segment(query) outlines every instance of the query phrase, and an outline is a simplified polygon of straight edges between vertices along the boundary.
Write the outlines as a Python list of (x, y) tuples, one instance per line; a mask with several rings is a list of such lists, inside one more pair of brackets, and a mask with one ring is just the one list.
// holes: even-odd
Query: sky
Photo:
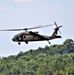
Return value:
[[(61, 25), (63, 26), (60, 30), (62, 34), (61, 33), (62, 38), (60, 39), (58, 39), (50, 40), (51, 44), (49, 45), (47, 41), (39, 42), (30, 42), (26, 45), (23, 41), (20, 46), (16, 43), (12, 41), (12, 37), (13, 38), (15, 34), (22, 32), (23, 31), (14, 32), (16, 31), (12, 32), (0, 32), (0, 56), (2, 57), (6, 57), (12, 55), (16, 55), (21, 51), (26, 52), (24, 51), (29, 51), (31, 49), (37, 49), (39, 47), (44, 47), (48, 45), (49, 46), (53, 45), (54, 44), (61, 44), (67, 39), (73, 39), (74, 41), (74, 32), (73, 34), (74, 30), (74, 0), (0, 0), (0, 29), (5, 29), (22, 28), (31, 27), (35, 26), (34, 27), (38, 25), (42, 25), (53, 24), (55, 20), (57, 22), (58, 26)], [(40, 34), (51, 35), (53, 32), (53, 28), (54, 30), (55, 26), (53, 26), (49, 27), (40, 29), (32, 30), (35, 31), (39, 31)]]

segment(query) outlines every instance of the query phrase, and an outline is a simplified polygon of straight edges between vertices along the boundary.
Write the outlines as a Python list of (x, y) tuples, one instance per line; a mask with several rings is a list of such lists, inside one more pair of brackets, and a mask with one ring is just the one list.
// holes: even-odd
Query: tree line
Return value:
[(7, 57), (4, 57), (0, 58), (0, 75), (74, 75), (74, 41), (71, 39), (67, 39), (62, 43), (64, 44), (59, 44), (59, 45), (57, 44), (49, 46), (45, 46), (44, 48), (39, 47), (37, 50), (32, 49), (26, 52), (20, 52), (19, 54), (15, 55), (11, 55)]

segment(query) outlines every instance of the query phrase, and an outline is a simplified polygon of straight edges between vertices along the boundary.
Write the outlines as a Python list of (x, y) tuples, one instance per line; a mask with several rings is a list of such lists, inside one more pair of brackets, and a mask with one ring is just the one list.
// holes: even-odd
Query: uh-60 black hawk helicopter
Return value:
[[(24, 30), (26, 31), (16, 34), (12, 39), (12, 41), (17, 42), (18, 42), (18, 46), (19, 44), (20, 46), (21, 42), (26, 42), (24, 43), (28, 44), (28, 42), (33, 41), (48, 41), (49, 45), (50, 44), (49, 40), (55, 39), (58, 38), (62, 38), (59, 34), (58, 36), (58, 31), (61, 33), (59, 29), (59, 28), (63, 26), (57, 26), (56, 22), (53, 23), (55, 24), (41, 26), (34, 27), (21, 29), (8, 29), (0, 30), (1, 31), (19, 31)], [(51, 25), (56, 25), (56, 29), (55, 27), (53, 34), (51, 36), (43, 35), (39, 34), (38, 32), (28, 31), (27, 30), (35, 29), (44, 27), (53, 26)]]

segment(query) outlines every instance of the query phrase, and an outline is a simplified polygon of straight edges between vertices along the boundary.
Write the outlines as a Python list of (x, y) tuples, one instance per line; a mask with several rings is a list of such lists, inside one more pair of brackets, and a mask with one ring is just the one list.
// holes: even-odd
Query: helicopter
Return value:
[[(59, 35), (58, 34), (58, 30), (60, 33), (61, 34), (60, 30), (58, 29), (62, 27), (62, 25), (60, 26), (59, 27), (55, 21), (54, 24), (47, 25), (41, 26), (42, 25), (35, 27), (28, 28), (18, 29), (8, 29), (0, 30), (1, 31), (19, 31), (24, 30), (24, 32), (19, 33), (15, 35), (12, 39), (13, 42), (17, 42), (19, 46), (21, 43), (22, 42), (26, 42), (24, 43), (28, 44), (28, 42), (37, 41), (48, 41), (48, 43), (51, 44), (49, 41), (50, 40), (58, 38), (63, 38)], [(51, 26), (53, 25), (57, 26), (56, 27), (54, 30), (53, 34), (51, 36), (39, 34), (38, 32), (28, 31), (28, 30), (40, 28)]]

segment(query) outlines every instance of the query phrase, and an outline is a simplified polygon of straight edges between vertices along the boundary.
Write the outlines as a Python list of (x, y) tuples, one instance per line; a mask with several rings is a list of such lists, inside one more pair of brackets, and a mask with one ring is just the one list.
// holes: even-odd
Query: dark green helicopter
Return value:
[[(48, 41), (49, 45), (50, 44), (49, 40), (55, 39), (58, 38), (62, 38), (59, 34), (58, 36), (58, 31), (61, 33), (59, 29), (59, 28), (63, 26), (57, 26), (56, 22), (54, 22), (54, 24), (47, 25), (34, 27), (21, 29), (8, 29), (0, 30), (1, 31), (17, 31), (26, 30), (23, 32), (19, 33), (15, 35), (12, 39), (13, 42), (18, 42), (18, 46), (19, 44), (20, 46), (21, 42), (26, 42), (24, 43), (28, 44), (28, 42), (37, 41)], [(42, 35), (37, 32), (30, 31), (26, 31), (28, 30), (40, 28), (51, 26), (53, 25), (56, 25), (56, 29), (55, 27), (53, 34), (50, 36), (46, 35)]]

